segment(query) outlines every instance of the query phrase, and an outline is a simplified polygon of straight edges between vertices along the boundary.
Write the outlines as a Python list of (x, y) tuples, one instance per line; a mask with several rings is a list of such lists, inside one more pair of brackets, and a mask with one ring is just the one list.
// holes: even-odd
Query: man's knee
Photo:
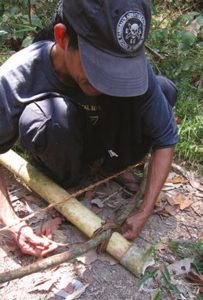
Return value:
[(24, 110), (19, 121), (19, 130), (20, 140), (22, 144), (34, 158), (47, 168), (60, 180), (69, 179), (75, 181), (80, 171), (80, 162), (83, 142), (82, 141), (81, 127), (79, 113), (72, 102), (67, 102), (62, 98), (55, 98), (53, 99), (45, 100), (29, 104)]
[(173, 81), (163, 76), (157, 76), (157, 79), (162, 90), (166, 98), (171, 106), (174, 107), (177, 100), (177, 96), (178, 92), (176, 86)]

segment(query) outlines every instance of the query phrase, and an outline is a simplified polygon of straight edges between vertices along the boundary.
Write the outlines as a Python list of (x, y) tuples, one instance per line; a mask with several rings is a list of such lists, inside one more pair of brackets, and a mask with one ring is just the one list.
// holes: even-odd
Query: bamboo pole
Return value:
[[(67, 191), (59, 186), (26, 161), (12, 150), (10, 150), (6, 153), (0, 155), (0, 163), (23, 181), (27, 185), (49, 203), (56, 203), (55, 208), (61, 213), (74, 225), (88, 237), (91, 238), (93, 234), (102, 224), (103, 220), (87, 208), (76, 199), (75, 198), (71, 198), (63, 204), (56, 204), (66, 199), (70, 196)], [(106, 251), (116, 259), (136, 276), (139, 276), (143, 271), (146, 265), (146, 259), (141, 250), (135, 245), (126, 240), (121, 234), (114, 232), (109, 241)], [(149, 258), (150, 262), (148, 265), (152, 263), (151, 258)]]

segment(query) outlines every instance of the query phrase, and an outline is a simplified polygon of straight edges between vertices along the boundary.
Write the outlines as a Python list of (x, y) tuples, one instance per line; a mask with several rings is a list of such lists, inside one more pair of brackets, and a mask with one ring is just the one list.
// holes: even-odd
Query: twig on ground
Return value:
[(146, 43), (145, 42), (145, 46), (148, 51), (154, 56), (160, 60), (163, 61), (164, 59), (164, 57), (157, 52), (157, 51), (153, 49)]
[(186, 179), (190, 180), (190, 176), (188, 171), (187, 171), (182, 167), (174, 163), (172, 165), (172, 169), (177, 172), (181, 173)]
[(0, 273), (0, 283), (2, 283), (13, 280), (18, 278), (18, 279), (33, 273), (37, 272), (42, 271), (48, 268), (54, 267), (60, 264), (71, 260), (89, 251), (90, 250), (95, 248), (103, 241), (108, 237), (108, 233), (109, 232), (105, 231), (93, 239), (92, 239), (87, 242), (82, 244), (80, 248), (71, 250), (45, 258), (27, 266), (21, 267), (15, 270), (8, 271), (3, 273)]

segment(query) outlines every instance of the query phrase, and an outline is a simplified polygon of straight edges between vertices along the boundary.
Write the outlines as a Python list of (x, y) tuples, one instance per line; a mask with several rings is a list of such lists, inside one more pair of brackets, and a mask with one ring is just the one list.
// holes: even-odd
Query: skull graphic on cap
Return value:
[(128, 11), (121, 17), (118, 23), (117, 28), (117, 39), (120, 46), (128, 52), (135, 52), (143, 43), (144, 39), (146, 22), (142, 12), (138, 11)]
[(133, 23), (133, 24), (128, 23), (128, 29), (126, 29), (126, 34), (127, 32), (126, 39), (127, 39), (131, 38), (131, 41), (135, 41), (136, 38), (140, 40), (142, 33), (142, 28), (141, 24), (138, 25), (137, 23)]

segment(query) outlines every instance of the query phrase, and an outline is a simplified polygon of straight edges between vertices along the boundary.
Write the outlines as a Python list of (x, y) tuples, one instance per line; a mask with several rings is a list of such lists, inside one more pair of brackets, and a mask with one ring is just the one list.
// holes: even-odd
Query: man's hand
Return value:
[[(12, 235), (16, 241), (19, 247), (23, 253), (40, 257), (45, 255), (55, 250), (57, 247), (56, 243), (49, 240), (44, 237), (37, 236), (29, 226), (24, 222), (13, 226), (8, 230)], [(3, 177), (0, 172), (0, 222), (6, 226), (10, 226), (20, 221), (13, 209), (8, 193), (6, 185)]]
[(123, 236), (127, 239), (132, 240), (136, 238), (140, 232), (142, 228), (145, 224), (148, 219), (149, 216), (147, 215), (142, 211), (139, 211), (132, 216), (128, 218), (127, 219), (124, 224), (122, 228)]
[(31, 227), (29, 227), (26, 223), (22, 223), (10, 229), (10, 231), (22, 252), (26, 254), (33, 255), (39, 257), (46, 255), (51, 252), (54, 251), (57, 247), (57, 245), (44, 237), (37, 236), (33, 231)]
[(168, 148), (163, 148), (154, 150), (151, 157), (148, 170), (147, 179), (144, 196), (142, 203), (141, 203), (139, 211), (132, 216), (127, 219), (123, 226), (123, 234), (125, 238), (130, 239), (134, 239), (139, 233), (146, 222), (150, 216), (152, 212), (158, 196), (160, 192), (168, 174), (171, 166), (174, 148), (173, 146)]

